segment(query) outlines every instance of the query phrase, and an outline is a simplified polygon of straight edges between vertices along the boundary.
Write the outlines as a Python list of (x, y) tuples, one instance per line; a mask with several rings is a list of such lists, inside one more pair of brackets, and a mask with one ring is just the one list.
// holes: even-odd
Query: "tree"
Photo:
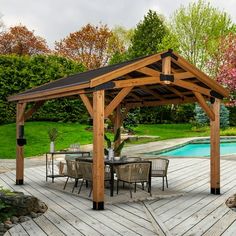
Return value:
[(45, 40), (43, 38), (34, 35), (34, 31), (29, 31), (26, 26), (19, 25), (19, 26), (10, 27), (10, 29), (0, 35), (0, 54), (16, 54), (21, 56), (24, 55), (32, 55), (49, 53), (49, 49), (47, 45)]
[(120, 43), (118, 39), (106, 25), (95, 26), (88, 24), (80, 29), (80, 30), (75, 32), (70, 34), (70, 35), (63, 39), (59, 42), (55, 42), (55, 49), (57, 54), (61, 55), (79, 62), (81, 62), (89, 69), (93, 69), (101, 67), (106, 65), (113, 54), (118, 51), (122, 51), (123, 47)]
[[(220, 55), (220, 65), (216, 64), (219, 66), (218, 74), (217, 72), (216, 80), (225, 87), (229, 88), (230, 94), (230, 99), (228, 105), (235, 106), (236, 104), (236, 34), (229, 34), (228, 36), (222, 39), (218, 54)], [(214, 67), (214, 65), (215, 61), (212, 61)]]
[[(196, 103), (195, 110), (195, 118), (197, 125), (202, 126), (210, 125), (209, 124), (209, 119), (208, 117), (201, 107), (197, 104)], [(220, 107), (220, 127), (223, 128), (223, 129), (228, 127), (229, 125), (229, 112), (227, 108), (226, 108), (224, 104), (221, 104)]]
[(176, 36), (179, 42), (179, 50), (182, 55), (189, 61), (196, 66), (202, 70), (209, 73), (208, 65), (207, 63), (215, 52), (217, 51), (221, 37), (225, 36), (230, 32), (235, 30), (235, 26), (232, 22), (229, 16), (224, 12), (218, 9), (211, 6), (210, 3), (206, 3), (204, 0), (200, 0), (189, 4), (188, 7), (182, 6), (175, 12), (172, 18), (171, 23), (173, 32)]
[(129, 49), (131, 58), (134, 58), (147, 55), (153, 54), (159, 51), (160, 47), (159, 47), (164, 37), (167, 33), (167, 28), (164, 24), (164, 21), (162, 17), (158, 15), (156, 11), (149, 10), (146, 16), (144, 16), (144, 20), (140, 22), (137, 26), (134, 31), (134, 34), (131, 40), (131, 45)]

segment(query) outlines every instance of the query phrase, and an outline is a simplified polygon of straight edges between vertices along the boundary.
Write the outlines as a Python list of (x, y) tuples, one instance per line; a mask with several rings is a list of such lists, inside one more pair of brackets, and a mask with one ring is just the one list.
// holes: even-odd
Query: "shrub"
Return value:
[[(209, 119), (208, 117), (201, 107), (197, 104), (196, 103), (195, 110), (195, 121), (197, 126), (205, 126), (209, 125)], [(226, 108), (224, 104), (221, 104), (220, 107), (220, 126), (223, 130), (224, 129), (228, 127), (229, 127), (229, 112), (227, 108)]]
[[(7, 97), (48, 82), (80, 72), (84, 71), (84, 66), (80, 64), (64, 58), (52, 55), (46, 56), (47, 55), (27, 56), (5, 55), (0, 55), (0, 114), (1, 112), (0, 120), (0, 124), (4, 123), (15, 122), (15, 104), (7, 102)], [(30, 119), (39, 120), (43, 120), (66, 121), (70, 120), (79, 122), (81, 113), (84, 121), (84, 114), (87, 114), (83, 104), (74, 99), (62, 98), (64, 99), (47, 101), (39, 111)]]

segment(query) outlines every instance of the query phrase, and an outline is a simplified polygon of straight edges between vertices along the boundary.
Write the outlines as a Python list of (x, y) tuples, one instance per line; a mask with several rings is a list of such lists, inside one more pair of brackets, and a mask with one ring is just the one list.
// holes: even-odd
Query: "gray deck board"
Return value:
[[(209, 183), (210, 169), (209, 160), (205, 159), (171, 159), (170, 164), (168, 177), (169, 185), (169, 189), (182, 194), (178, 196), (166, 198), (161, 200), (157, 199), (145, 201), (146, 209), (142, 202), (137, 202), (119, 203), (112, 205), (106, 205), (106, 210), (102, 211), (93, 211), (91, 201), (76, 195), (71, 195), (62, 191), (48, 188), (45, 184), (45, 167), (25, 168), (25, 185), (21, 186), (15, 185), (15, 172), (11, 171), (0, 175), (0, 186), (2, 186), (36, 196), (47, 204), (49, 208), (45, 214), (33, 220), (19, 224), (8, 231), (4, 236), (33, 235), (49, 235), (53, 236), (70, 235), (156, 235), (212, 235), (216, 236), (221, 235), (227, 236), (236, 235), (236, 212), (231, 211), (225, 204), (226, 199), (236, 192), (236, 161), (221, 160), (221, 195), (213, 195), (209, 194)], [(161, 179), (153, 178), (152, 184), (161, 187), (162, 183)], [(65, 182), (65, 178), (54, 180), (57, 182)]]

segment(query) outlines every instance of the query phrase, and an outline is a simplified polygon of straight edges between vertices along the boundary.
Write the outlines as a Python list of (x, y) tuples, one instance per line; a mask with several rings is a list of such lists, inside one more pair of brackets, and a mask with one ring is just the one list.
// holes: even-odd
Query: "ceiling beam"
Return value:
[(188, 97), (184, 99), (177, 98), (175, 99), (168, 99), (161, 101), (152, 101), (136, 102), (126, 103), (126, 106), (130, 108), (131, 110), (131, 108), (147, 106), (156, 106), (172, 104), (182, 104), (187, 103), (196, 102), (196, 98), (194, 97)]
[(151, 94), (151, 95), (160, 100), (164, 100), (164, 98), (160, 95), (156, 93), (152, 90), (146, 86), (141, 86), (140, 88), (147, 93)]

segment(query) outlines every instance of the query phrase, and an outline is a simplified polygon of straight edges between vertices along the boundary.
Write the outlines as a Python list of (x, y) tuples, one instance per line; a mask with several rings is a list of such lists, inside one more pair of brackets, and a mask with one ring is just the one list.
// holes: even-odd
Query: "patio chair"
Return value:
[[(93, 164), (94, 163), (90, 162), (77, 161), (78, 165), (80, 166), (80, 170), (82, 174), (83, 178), (79, 189), (78, 194), (80, 193), (82, 186), (84, 182), (84, 181), (89, 182), (91, 183), (91, 187), (89, 195), (89, 197), (91, 196), (93, 184)], [(104, 173), (104, 180), (106, 181), (110, 181), (111, 179), (110, 171), (105, 166)]]
[(79, 178), (80, 179), (82, 179), (82, 173), (81, 173), (75, 160), (66, 160), (67, 170), (67, 179), (66, 181), (63, 189), (65, 189), (68, 181), (70, 177), (71, 178), (75, 179), (75, 182), (72, 190), (72, 194), (74, 192), (74, 188), (77, 186)]
[(162, 191), (164, 191), (164, 179), (166, 179), (166, 186), (168, 189), (168, 184), (167, 173), (169, 164), (169, 160), (164, 158), (150, 158), (148, 159), (144, 159), (147, 160), (152, 161), (152, 172), (151, 176), (154, 177), (162, 177)]
[[(119, 181), (121, 181), (129, 183), (130, 196), (132, 199), (132, 194), (131, 185), (134, 184), (135, 184), (134, 192), (136, 192), (136, 183), (141, 183), (143, 188), (145, 182), (149, 184), (150, 185), (149, 181), (150, 163), (144, 162), (138, 162), (136, 163), (131, 163), (120, 165), (117, 168), (117, 193), (118, 195), (119, 187)], [(150, 190), (150, 194), (151, 196), (151, 192)]]

